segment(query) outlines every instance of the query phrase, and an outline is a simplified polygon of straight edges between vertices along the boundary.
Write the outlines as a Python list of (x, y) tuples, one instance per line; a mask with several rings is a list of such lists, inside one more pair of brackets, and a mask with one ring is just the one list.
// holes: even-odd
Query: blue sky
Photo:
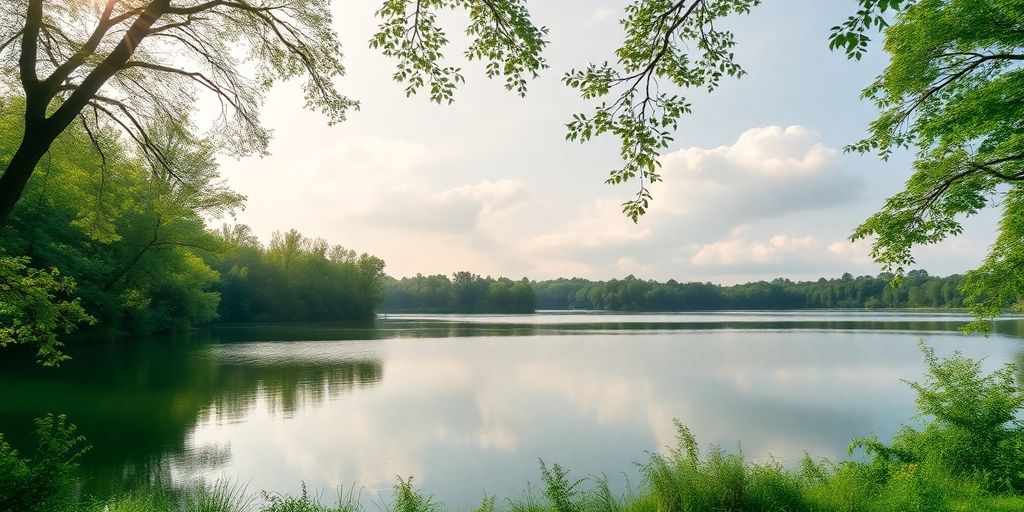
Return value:
[[(737, 81), (727, 81), (713, 93), (686, 91), (694, 107), (663, 156), (665, 182), (654, 186), (655, 204), (637, 225), (618, 214), (618, 204), (632, 195), (635, 185), (613, 187), (602, 183), (608, 171), (618, 165), (617, 142), (609, 137), (582, 144), (565, 142), (564, 122), (587, 106), (559, 81), (568, 68), (608, 59), (622, 37), (618, 19), (626, 2), (547, 1), (530, 4), (536, 22), (550, 27), (549, 68), (532, 86), (525, 100), (505, 91), (500, 81), (486, 80), (479, 64), (463, 62), (459, 13), (446, 19), (454, 46), (446, 53), (453, 64), (462, 66), (467, 79), (452, 105), (433, 105), (424, 97), (405, 98), (402, 86), (390, 80), (394, 63), (368, 48), (378, 1), (355, 0), (334, 5), (348, 72), (338, 83), (342, 91), (363, 104), (346, 122), (329, 128), (323, 116), (304, 110), (297, 85), (283, 83), (269, 96), (263, 118), (276, 133), (267, 158), (222, 159), (222, 170), (232, 186), (248, 196), (248, 208), (237, 217), (265, 239), (275, 230), (293, 229), (384, 258), (389, 273), (398, 276), (467, 270), (482, 274), (538, 278), (577, 276), (602, 279), (632, 274), (643, 278), (709, 281), (731, 283), (782, 276), (798, 279), (879, 272), (868, 256), (869, 245), (847, 243), (850, 231), (909, 177), (910, 156), (902, 153), (886, 163), (870, 156), (843, 155), (842, 146), (860, 139), (876, 110), (858, 97), (861, 89), (886, 66), (885, 55), (877, 45), (862, 62), (851, 61), (827, 48), (828, 29), (856, 9), (855, 1), (771, 0), (727, 24), (737, 35), (737, 59), (750, 74)], [(979, 263), (994, 235), (995, 216), (988, 212), (968, 222), (965, 236), (918, 251), (920, 266), (938, 274), (961, 272)]]

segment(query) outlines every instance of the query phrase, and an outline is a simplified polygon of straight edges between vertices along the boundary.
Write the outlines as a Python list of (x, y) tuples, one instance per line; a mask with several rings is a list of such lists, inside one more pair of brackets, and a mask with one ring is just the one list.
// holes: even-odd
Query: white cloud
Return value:
[(769, 264), (780, 263), (795, 258), (804, 258), (814, 253), (821, 245), (817, 238), (810, 235), (798, 238), (779, 234), (764, 242), (750, 242), (740, 239), (701, 245), (696, 253), (690, 260), (692, 264), (699, 266), (715, 266), (749, 264)]
[[(782, 264), (789, 260), (822, 255), (821, 243), (812, 229), (798, 236), (781, 234), (768, 238), (745, 239), (747, 232), (792, 233), (792, 228), (784, 225), (794, 216), (827, 209), (857, 199), (864, 181), (841, 166), (838, 151), (823, 144), (817, 134), (800, 126), (770, 126), (743, 131), (732, 144), (711, 148), (690, 147), (661, 156), (663, 181), (652, 186), (654, 201), (647, 215), (636, 224), (624, 218), (618, 200), (598, 200), (562, 229), (525, 240), (524, 247), (549, 256), (584, 262), (597, 270), (632, 273), (653, 269), (678, 269), (680, 263), (704, 267)], [(821, 218), (817, 214), (797, 221), (803, 225)]]
[(610, 19), (613, 15), (613, 11), (610, 7), (606, 6), (602, 6), (594, 10), (592, 15), (592, 19), (599, 22), (604, 21)]
[(373, 204), (357, 214), (358, 220), (376, 225), (403, 230), (459, 232), (470, 232), (492, 221), (503, 212), (520, 204), (527, 197), (526, 184), (517, 180), (503, 179), (495, 181), (484, 180), (478, 183), (463, 185), (439, 191), (424, 183), (401, 183), (379, 191)]
[(545, 253), (568, 251), (587, 251), (599, 248), (622, 248), (647, 239), (652, 235), (651, 228), (639, 227), (624, 217), (619, 203), (613, 200), (598, 200), (589, 208), (585, 209), (581, 218), (568, 224), (563, 231), (530, 238), (524, 241), (524, 248)]
[(859, 265), (870, 264), (872, 260), (870, 259), (871, 243), (864, 239), (853, 242), (847, 240), (843, 240), (830, 244), (827, 248), (828, 252), (843, 260)]
[(651, 212), (651, 218), (672, 221), (694, 221), (717, 230), (717, 235), (742, 223), (793, 212), (831, 207), (857, 198), (863, 186), (863, 180), (839, 166), (838, 151), (821, 143), (818, 135), (800, 126), (781, 127), (769, 126), (744, 131), (733, 144), (710, 149), (692, 147), (663, 155), (661, 159), (664, 181), (651, 187), (655, 197)]

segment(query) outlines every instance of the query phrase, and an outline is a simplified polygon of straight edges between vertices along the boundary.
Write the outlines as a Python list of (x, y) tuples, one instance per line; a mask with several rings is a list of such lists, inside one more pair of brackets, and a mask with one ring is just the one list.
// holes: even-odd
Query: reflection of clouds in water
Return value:
[(634, 375), (630, 378), (624, 375), (616, 375), (603, 368), (591, 366), (577, 367), (567, 366), (564, 362), (546, 361), (531, 361), (521, 365), (518, 371), (519, 384), (526, 393), (556, 395), (563, 399), (582, 413), (593, 416), (597, 423), (603, 425), (628, 421), (636, 417), (643, 408), (643, 404), (656, 400), (649, 379), (641, 375)]
[[(232, 366), (247, 360), (268, 369), (297, 360), (317, 360), (327, 366), (359, 356), (378, 363), (378, 382), (298, 403), (292, 413), (284, 415), (265, 386), (237, 422), (220, 421), (217, 414), (210, 414), (193, 430), (189, 443), (196, 450), (230, 444), (232, 457), (216, 472), (249, 482), (252, 487), (293, 492), (302, 480), (315, 490), (357, 481), (370, 489), (370, 498), (389, 489), (396, 475), (414, 475), (425, 490), (454, 507), (471, 503), (487, 491), (503, 496), (519, 493), (528, 478), (537, 479), (537, 457), (565, 465), (579, 475), (630, 472), (631, 462), (645, 459), (644, 450), (659, 450), (674, 443), (673, 417), (692, 428), (702, 445), (715, 443), (733, 451), (739, 442), (749, 459), (764, 460), (770, 455), (795, 463), (806, 449), (814, 456), (842, 457), (851, 437), (877, 431), (884, 437), (913, 415), (913, 394), (898, 379), (919, 377), (923, 368), (913, 334), (719, 331), (616, 336), (604, 335), (291, 343), (257, 347), (256, 355), (246, 353), (246, 345), (231, 345), (216, 353)], [(996, 338), (984, 343), (955, 336), (934, 336), (930, 341), (941, 355), (960, 347), (971, 355), (994, 354), (986, 363), (996, 365), (1012, 357), (1015, 342)]]

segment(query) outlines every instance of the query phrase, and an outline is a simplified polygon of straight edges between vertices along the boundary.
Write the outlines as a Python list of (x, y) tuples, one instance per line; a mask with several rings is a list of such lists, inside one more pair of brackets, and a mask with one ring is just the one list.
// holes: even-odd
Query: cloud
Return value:
[(527, 196), (526, 185), (519, 180), (502, 179), (495, 181), (484, 180), (478, 183), (463, 185), (438, 191), (425, 183), (405, 183), (386, 188), (378, 193), (378, 199), (368, 208), (355, 215), (359, 221), (383, 227), (404, 230), (448, 232), (471, 232), (491, 221), (505, 211), (520, 204)]
[(864, 239), (853, 242), (846, 240), (838, 241), (829, 245), (827, 248), (828, 252), (834, 255), (838, 258), (860, 265), (870, 264), (872, 261), (870, 257), (871, 247), (871, 243)]
[(589, 208), (583, 209), (578, 220), (569, 222), (564, 231), (529, 238), (523, 244), (526, 249), (546, 253), (569, 251), (581, 251), (586, 252), (600, 248), (622, 248), (649, 238), (652, 233), (650, 228), (639, 227), (624, 217), (619, 203), (613, 200), (598, 200)]
[(613, 17), (613, 10), (608, 6), (601, 6), (593, 11), (591, 17), (593, 21), (601, 22), (609, 19)]
[[(524, 240), (524, 247), (548, 257), (587, 263), (594, 270), (635, 271), (646, 269), (678, 269), (680, 264), (703, 267), (737, 267), (745, 265), (780, 265), (791, 259), (806, 260), (809, 255), (827, 256), (816, 232), (792, 235), (793, 227), (803, 231), (819, 217), (793, 218), (857, 200), (864, 186), (863, 179), (842, 167), (838, 151), (823, 144), (818, 134), (799, 126), (770, 126), (746, 130), (732, 144), (711, 148), (690, 147), (661, 156), (663, 181), (652, 186), (654, 200), (648, 214), (635, 224), (623, 217), (618, 200), (602, 199), (581, 210), (577, 218), (566, 223), (563, 228)], [(778, 235), (749, 241), (744, 236), (746, 232), (766, 232)], [(798, 226), (783, 226), (797, 221)]]
[(749, 242), (739, 239), (702, 245), (690, 260), (693, 265), (702, 266), (721, 266), (726, 265), (779, 263), (796, 258), (803, 258), (820, 248), (821, 244), (816, 237), (810, 235), (798, 238), (780, 234), (772, 237), (765, 242)]
[(863, 179), (843, 169), (839, 164), (839, 152), (822, 144), (817, 134), (799, 126), (782, 127), (770, 126), (744, 131), (733, 144), (710, 149), (693, 147), (666, 154), (661, 157), (663, 181), (651, 187), (655, 196), (651, 211), (651, 218), (663, 222), (694, 222), (720, 233), (747, 221), (780, 216), (788, 213), (832, 207), (857, 199), (864, 186)]

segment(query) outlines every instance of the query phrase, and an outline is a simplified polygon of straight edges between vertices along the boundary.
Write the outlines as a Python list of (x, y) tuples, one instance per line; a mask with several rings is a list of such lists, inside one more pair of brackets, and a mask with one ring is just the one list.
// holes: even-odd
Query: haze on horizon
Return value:
[[(664, 182), (653, 187), (653, 209), (635, 225), (621, 214), (619, 204), (634, 193), (634, 184), (611, 187), (602, 182), (617, 162), (617, 141), (608, 136), (585, 144), (565, 142), (565, 121), (586, 107), (559, 79), (568, 68), (607, 59), (620, 39), (617, 18), (625, 2), (590, 3), (579, 0), (531, 4), (537, 22), (550, 27), (549, 69), (533, 82), (525, 100), (505, 91), (500, 82), (487, 80), (477, 63), (465, 63), (458, 51), (448, 51), (450, 62), (463, 67), (467, 78), (452, 105), (435, 105), (423, 97), (406, 98), (401, 85), (392, 81), (393, 63), (366, 45), (377, 24), (374, 0), (358, 0), (334, 7), (348, 74), (340, 83), (342, 91), (363, 105), (345, 122), (330, 128), (320, 114), (298, 109), (303, 99), (295, 84), (275, 88), (263, 110), (263, 120), (275, 131), (269, 157), (221, 160), (222, 172), (231, 186), (248, 197), (246, 209), (234, 221), (248, 224), (265, 240), (276, 230), (293, 229), (384, 258), (390, 276), (470, 271), (478, 274), (539, 279), (576, 276), (602, 280), (632, 274), (642, 278), (735, 283), (783, 276), (794, 279), (878, 273), (879, 267), (868, 258), (869, 243), (848, 243), (850, 231), (902, 186), (909, 173), (910, 155), (900, 153), (886, 163), (869, 156), (843, 154), (842, 147), (861, 138), (876, 109), (859, 98), (860, 91), (885, 66), (885, 56), (877, 46), (859, 63), (827, 50), (828, 28), (846, 16), (852, 4), (797, 0), (759, 5), (751, 16), (731, 20), (738, 42), (737, 59), (749, 74), (738, 81), (726, 79), (715, 93), (688, 92), (695, 114), (684, 117), (674, 143), (662, 157)], [(965, 235), (916, 252), (921, 267), (934, 274), (960, 273), (979, 264), (994, 235), (996, 215), (986, 212), (965, 224)], [(455, 18), (449, 31), (455, 49), (462, 47)]]

